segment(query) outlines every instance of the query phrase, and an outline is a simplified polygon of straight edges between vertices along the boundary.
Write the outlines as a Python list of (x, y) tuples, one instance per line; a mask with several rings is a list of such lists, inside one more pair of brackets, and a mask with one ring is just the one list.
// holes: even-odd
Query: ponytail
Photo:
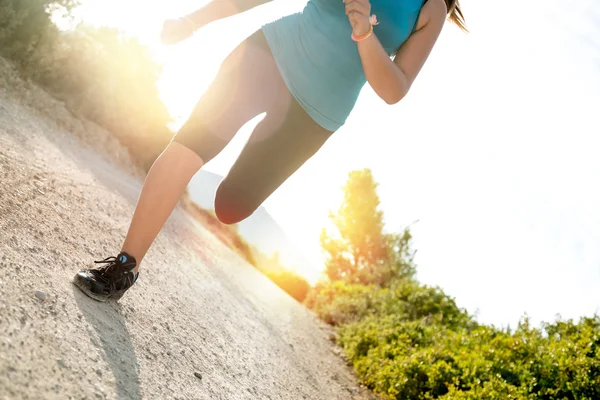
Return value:
[(465, 20), (458, 0), (445, 0), (448, 12), (448, 20), (453, 23), (457, 25), (459, 28), (465, 32), (468, 32), (468, 29), (466, 27)]

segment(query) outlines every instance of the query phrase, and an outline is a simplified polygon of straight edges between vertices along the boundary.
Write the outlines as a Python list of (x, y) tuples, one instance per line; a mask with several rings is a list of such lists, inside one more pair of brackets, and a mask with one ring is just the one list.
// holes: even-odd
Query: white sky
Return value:
[[(380, 193), (388, 230), (397, 230), (419, 219), (413, 228), (420, 281), (440, 286), (471, 312), (477, 311), (481, 322), (514, 326), (526, 312), (536, 322), (553, 320), (557, 313), (568, 319), (592, 314), (600, 309), (600, 161), (598, 144), (600, 99), (600, 9), (590, 0), (563, 2), (548, 0), (488, 2), (462, 0), (470, 32), (467, 36), (448, 24), (410, 94), (397, 106), (386, 106), (367, 86), (348, 122), (319, 153), (264, 204), (293, 240), (305, 248), (308, 257), (318, 263), (321, 258), (318, 238), (329, 209), (337, 206), (348, 171), (369, 166), (380, 183)], [(200, 7), (205, 1), (177, 0), (152, 4), (138, 0), (88, 0), (80, 12), (90, 22), (114, 25), (140, 37), (167, 66), (160, 86), (166, 103), (175, 115), (185, 117), (229, 50), (263, 21), (302, 6), (302, 0), (272, 6), (207, 28), (186, 43), (167, 49), (159, 45), (157, 37), (163, 19)], [(219, 157), (207, 165), (207, 169), (225, 175), (256, 121), (251, 122)], [(305, 271), (313, 276), (319, 271)]]

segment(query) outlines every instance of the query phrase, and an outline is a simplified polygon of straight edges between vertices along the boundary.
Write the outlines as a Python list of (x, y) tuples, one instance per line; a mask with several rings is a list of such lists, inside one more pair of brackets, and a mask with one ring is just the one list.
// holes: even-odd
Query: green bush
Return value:
[(378, 302), (373, 298), (381, 294), (372, 286), (366, 286), (355, 284), (347, 284), (340, 281), (330, 283), (318, 283), (308, 294), (304, 302), (306, 306), (314, 311), (321, 319), (330, 324), (337, 325), (357, 321), (375, 312), (374, 305)]
[(440, 289), (419, 284), (413, 277), (415, 270), (408, 229), (402, 234), (382, 234), (383, 215), (377, 208), (379, 201), (375, 192), (376, 184), (369, 170), (350, 173), (345, 190), (345, 197), (339, 212), (331, 216), (337, 227), (337, 235), (322, 234), (321, 243), (327, 256), (326, 273), (330, 281), (320, 283), (311, 290), (304, 303), (323, 320), (338, 327), (338, 342), (353, 365), (360, 379), (371, 389), (389, 399), (416, 400), (503, 400), (507, 399), (530, 400), (600, 400), (600, 317), (584, 318), (577, 323), (572, 321), (560, 321), (537, 328), (531, 327), (527, 319), (522, 320), (515, 332), (479, 324)]
[(564, 321), (546, 325), (541, 329), (532, 328), (525, 319), (514, 333), (486, 326), (479, 326), (472, 329), (455, 329), (435, 321), (408, 321), (402, 316), (388, 315), (383, 317), (371, 317), (363, 321), (343, 326), (339, 332), (339, 342), (364, 383), (376, 392), (393, 399), (578, 399), (592, 400), (600, 398), (600, 317), (582, 319), (579, 323)]
[(446, 295), (438, 288), (429, 287), (410, 280), (398, 282), (392, 287), (383, 289), (375, 286), (368, 286), (357, 284), (347, 284), (341, 281), (331, 282), (322, 282), (316, 285), (308, 295), (305, 301), (306, 306), (316, 312), (319, 317), (328, 323), (336, 326), (351, 322), (359, 321), (369, 316), (377, 316), (396, 315), (408, 320), (432, 318), (438, 321), (442, 321), (449, 326), (465, 326), (470, 323), (471, 319), (465, 311), (458, 308), (454, 300)]

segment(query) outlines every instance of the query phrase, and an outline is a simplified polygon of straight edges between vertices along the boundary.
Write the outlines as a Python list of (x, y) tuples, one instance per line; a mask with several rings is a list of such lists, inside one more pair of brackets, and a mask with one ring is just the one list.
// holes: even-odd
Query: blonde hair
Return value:
[(445, 0), (448, 12), (448, 20), (453, 23), (457, 25), (459, 28), (465, 32), (468, 32), (468, 29), (466, 27), (464, 16), (460, 7), (459, 0)]

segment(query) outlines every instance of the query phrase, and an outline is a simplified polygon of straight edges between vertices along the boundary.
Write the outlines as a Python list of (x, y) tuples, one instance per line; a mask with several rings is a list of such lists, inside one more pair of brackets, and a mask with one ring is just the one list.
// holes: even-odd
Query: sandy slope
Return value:
[[(364, 399), (370, 396), (358, 388), (348, 368), (334, 352), (325, 329), (308, 312), (183, 213), (176, 210), (148, 256), (138, 284), (120, 303), (99, 304), (79, 293), (69, 281), (77, 268), (95, 259), (104, 258), (119, 248), (141, 184), (140, 176), (130, 169), (127, 155), (104, 130), (72, 118), (62, 105), (35, 88), (17, 79), (4, 60), (0, 59), (0, 352), (0, 399), (323, 399)], [(104, 150), (105, 159), (85, 144)]]

